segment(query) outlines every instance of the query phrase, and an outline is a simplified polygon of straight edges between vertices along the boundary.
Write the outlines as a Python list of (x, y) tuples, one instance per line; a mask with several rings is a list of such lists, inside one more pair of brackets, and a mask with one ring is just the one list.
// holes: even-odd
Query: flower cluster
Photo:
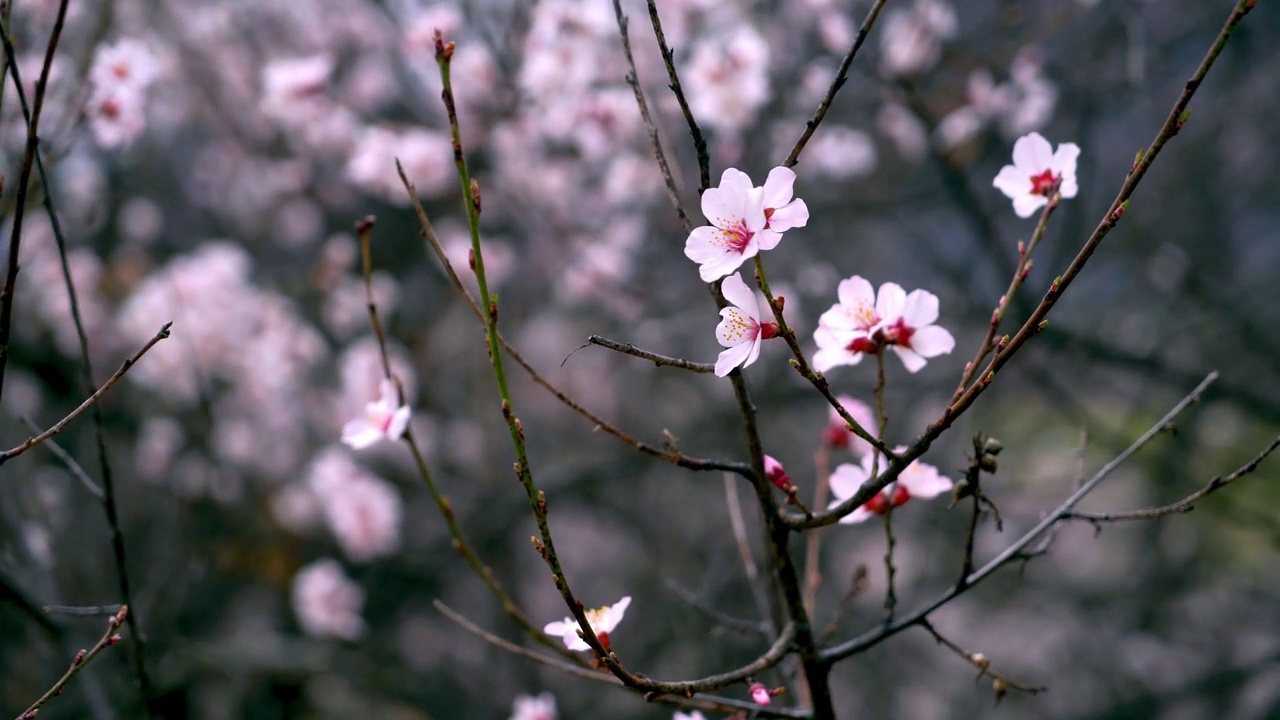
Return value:
[(916, 373), (926, 364), (926, 359), (950, 352), (954, 346), (954, 339), (948, 331), (934, 324), (939, 314), (937, 296), (924, 290), (916, 290), (908, 294), (896, 283), (884, 283), (877, 294), (868, 280), (856, 275), (841, 282), (838, 287), (838, 302), (821, 316), (814, 338), (819, 348), (813, 358), (814, 367), (823, 373), (836, 366), (858, 364), (865, 354), (876, 354), (887, 348), (895, 353), (909, 372)]
[(147, 45), (136, 39), (126, 38), (100, 48), (95, 55), (89, 74), (92, 90), (86, 103), (90, 130), (100, 147), (110, 148), (129, 144), (141, 133), (145, 125), (146, 90), (159, 75), (159, 63)]
[[(841, 519), (839, 523), (848, 524), (860, 523), (875, 515), (882, 515), (914, 498), (931, 499), (952, 489), (953, 482), (938, 472), (937, 468), (916, 460), (903, 470), (895, 482), (889, 484), (866, 503)], [(873, 468), (877, 460), (876, 452), (864, 455), (860, 464), (856, 465), (847, 463), (839, 465), (832, 474), (829, 481), (833, 499), (828, 507), (834, 507), (854, 496), (863, 485), (874, 477)], [(897, 447), (895, 453), (905, 452), (906, 447)], [(881, 469), (884, 463), (882, 457), (880, 461)]]

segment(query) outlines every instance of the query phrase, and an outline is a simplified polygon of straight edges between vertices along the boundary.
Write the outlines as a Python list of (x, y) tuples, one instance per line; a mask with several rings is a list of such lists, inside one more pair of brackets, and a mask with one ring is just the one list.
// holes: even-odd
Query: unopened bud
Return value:
[(791, 483), (782, 463), (771, 456), (765, 454), (764, 459), (764, 464), (766, 476), (770, 481), (774, 485), (785, 492), (790, 492), (794, 487)]
[(1003, 443), (994, 437), (989, 437), (985, 439), (982, 450), (984, 454), (997, 455), (1003, 450)]
[(775, 297), (773, 302), (774, 308), (780, 313), (784, 311), (785, 305), (785, 297), (780, 295)]
[(763, 706), (767, 706), (771, 704), (771, 694), (768, 688), (762, 683), (756, 682), (749, 685), (749, 693), (753, 701), (757, 704)]
[(990, 666), (991, 662), (983, 653), (973, 653), (970, 657), (971, 662), (981, 670), (985, 672)]
[(1008, 689), (1007, 684), (1002, 678), (996, 678), (992, 684), (992, 688), (995, 698), (996, 705), (1000, 702), (1007, 693)]

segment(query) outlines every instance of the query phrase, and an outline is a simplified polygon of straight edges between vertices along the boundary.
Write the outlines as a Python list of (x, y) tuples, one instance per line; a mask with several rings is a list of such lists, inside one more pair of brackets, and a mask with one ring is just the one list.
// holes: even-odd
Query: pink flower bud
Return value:
[(789, 492), (792, 487), (792, 485), (782, 463), (771, 456), (765, 454), (764, 459), (764, 465), (767, 478), (777, 487), (785, 492)]
[(750, 685), (749, 689), (749, 693), (753, 701), (759, 705), (763, 706), (767, 706), (771, 704), (771, 694), (767, 687), (761, 683), (757, 682)]

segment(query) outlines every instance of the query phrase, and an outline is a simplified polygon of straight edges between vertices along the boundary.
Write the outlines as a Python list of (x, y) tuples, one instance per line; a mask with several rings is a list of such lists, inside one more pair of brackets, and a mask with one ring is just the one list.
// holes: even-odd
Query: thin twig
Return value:
[(748, 539), (735, 479), (726, 473), (724, 478), (726, 505), (729, 514), (731, 531), (742, 562), (747, 582), (762, 622), (766, 623), (771, 635), (777, 633), (767, 589), (759, 580), (759, 572)]
[(858, 423), (830, 390), (829, 384), (825, 377), (810, 367), (794, 331), (789, 326), (784, 318), (780, 303), (772, 295), (765, 272), (761, 256), (756, 254), (755, 261), (757, 283), (763, 293), (779, 327), (779, 336), (783, 338), (793, 354), (792, 366), (818, 390), (844, 421), (851, 431), (891, 459), (896, 457), (892, 450), (881, 439)]
[[(752, 472), (748, 464), (688, 456), (667, 447), (660, 447), (638, 440), (585, 408), (541, 375), (525, 357), (499, 332), (497, 336), (499, 344), (504, 350), (530, 377), (534, 382), (542, 387), (568, 408), (585, 418), (597, 428), (630, 446), (637, 451), (660, 459), (666, 462), (697, 471), (728, 471), (752, 479)], [(423, 207), (418, 199), (416, 188), (404, 172), (403, 167), (397, 162), (398, 170), (420, 224), (420, 233), (428, 242), (453, 286), (467, 303), (479, 321), (484, 322), (484, 315), (479, 305), (457, 274), (446, 254)]]
[[(684, 233), (690, 232), (693, 226), (681, 199), (665, 153), (662, 147), (656, 125), (652, 117), (638, 78), (638, 74), (631, 47), (628, 30), (629, 21), (623, 13), (619, 0), (613, 0), (614, 9), (621, 38), (622, 46), (629, 70), (626, 80), (632, 89), (641, 115), (649, 134), (656, 161), (663, 178), (669, 198), (680, 220)], [(704, 182), (704, 187), (709, 183)]]
[(1217, 372), (1212, 372), (1194, 389), (1128, 447), (1100, 469), (1055, 509), (993, 559), (946, 591), (932, 602), (908, 616), (901, 618), (889, 625), (883, 625), (864, 634), (825, 650), (821, 656), (825, 662), (835, 662), (867, 649), (913, 625), (927, 619), (930, 614), (979, 583), (1008, 563), (1023, 557), (1028, 547), (1045, 533), (1051, 533), (1054, 527), (1071, 513), (1075, 505), (1110, 475), (1115, 469), (1169, 426), (1177, 416), (1198, 399), (1217, 378)]
[[(104, 492), (76, 460), (52, 439), (47, 439), (44, 444), (93, 497), (100, 502), (105, 500)], [(22, 415), (21, 419), (33, 433), (40, 433), (41, 429), (28, 417)]]
[(856, 493), (829, 510), (815, 513), (810, 517), (788, 513), (784, 515), (784, 523), (796, 530), (832, 524), (869, 500), (890, 483), (913, 461), (923, 455), (937, 438), (965, 413), (992, 383), (997, 373), (1029, 340), (1048, 324), (1047, 315), (1126, 211), (1131, 196), (1166, 144), (1181, 128), (1186, 119), (1186, 107), (1222, 50), (1231, 33), (1255, 4), (1257, 0), (1238, 0), (1237, 4), (1172, 108), (1168, 117), (1149, 147), (1131, 169), (1110, 208), (1063, 274), (1054, 280), (1046, 294), (1013, 338), (992, 355), (990, 363), (959, 399), (952, 403), (930, 424), (919, 438), (878, 477), (862, 485)]
[(825, 117), (831, 106), (837, 93), (847, 81), (849, 69), (887, 0), (877, 0), (866, 16), (850, 49), (844, 58), (826, 94), (811, 119), (807, 121), (805, 129), (782, 164), (786, 167), (794, 166), (809, 140)]
[(45, 605), (40, 609), (47, 614), (63, 614), (77, 616), (89, 616), (112, 615), (117, 613), (123, 605), (119, 603), (111, 603), (113, 604), (82, 606), (52, 605)]
[(116, 644), (122, 639), (117, 632), (127, 616), (128, 606), (122, 605), (108, 621), (107, 630), (90, 650), (80, 650), (73, 659), (71, 665), (61, 678), (21, 714), (17, 716), (17, 720), (33, 720), (41, 708), (53, 698), (61, 694), (66, 686), (74, 677), (106, 648)]
[(990, 660), (979, 653), (970, 653), (939, 633), (933, 625), (925, 619), (918, 624), (931, 635), (937, 643), (947, 648), (974, 667), (979, 671), (976, 680), (986, 676), (1002, 683), (1007, 688), (1034, 695), (1047, 691), (1047, 687), (1029, 685), (1015, 680), (991, 668)]
[(1193, 510), (1197, 501), (1210, 494), (1220, 490), (1238, 479), (1255, 471), (1259, 464), (1280, 446), (1280, 436), (1278, 436), (1252, 459), (1238, 469), (1226, 476), (1216, 476), (1195, 492), (1176, 502), (1166, 505), (1127, 511), (1104, 513), (1092, 513), (1073, 511), (1065, 516), (1069, 519), (1078, 519), (1097, 523), (1153, 519), (1176, 513), (1185, 513)]
[[(452, 539), (454, 550), (464, 558), (475, 574), (479, 577), (507, 615), (531, 638), (573, 662), (581, 663), (581, 656), (568, 650), (545, 635), (528, 618), (498, 580), (490, 567), (484, 563), (466, 538), (456, 517), (450, 500), (438, 487), (421, 450), (411, 427), (406, 427), (403, 438), (413, 457), (418, 473), (442, 516)], [(355, 224), (361, 250), (362, 274), (366, 290), (367, 309), (374, 334), (378, 344), (384, 377), (396, 384), (400, 402), (405, 403), (404, 391), (399, 379), (392, 374), (385, 336), (372, 287), (372, 236), (375, 223), (373, 216), (369, 216)]]
[(700, 178), (699, 195), (710, 186), (710, 170), (707, 143), (686, 99), (674, 62), (674, 52), (667, 43), (657, 8), (656, 0), (648, 0), (648, 9), (652, 25), (670, 81), (669, 87), (675, 96), (687, 123), (694, 145), (699, 168)]
[(1032, 256), (1047, 228), (1049, 219), (1060, 203), (1061, 195), (1056, 189), (1042, 211), (1029, 242), (1018, 241), (1018, 260), (1008, 287), (999, 300), (997, 306), (992, 312), (987, 331), (972, 361), (966, 364), (958, 385), (951, 399), (953, 403), (962, 395), (977, 372), (981, 362), (991, 350), (1000, 350), (1008, 339), (1003, 339), (997, 344), (995, 337), (1004, 318), (1009, 309), (1017, 290), (1026, 279), (1032, 267)]
[(587, 345), (595, 345), (651, 361), (657, 366), (669, 366), (688, 370), (698, 373), (713, 373), (715, 367), (713, 363), (700, 363), (678, 358), (666, 356), (639, 348), (630, 343), (623, 343), (615, 341), (596, 335), (590, 335)]
[(130, 358), (124, 361), (120, 368), (100, 387), (69, 414), (43, 432), (30, 438), (19, 445), (7, 450), (0, 452), (0, 465), (40, 444), (62, 431), (65, 426), (85, 412), (119, 381), (130, 368), (153, 346), (160, 341), (170, 336), (171, 322), (164, 324), (160, 330), (139, 350)]
[[(528, 649), (510, 642), (484, 629), (438, 600), (434, 600), (433, 605), (450, 620), (485, 641), (501, 649), (578, 677), (618, 687), (624, 687), (622, 683), (612, 675), (565, 663), (557, 659)], [(714, 712), (730, 712), (744, 710), (754, 712), (756, 718), (794, 718), (803, 720), (809, 717), (807, 713), (779, 708), (761, 708), (757, 704), (700, 693), (689, 698), (666, 695), (653, 698), (654, 701), (674, 706)]]
[(770, 622), (764, 621), (754, 621), (732, 616), (709, 606), (698, 598), (697, 594), (683, 587), (669, 577), (665, 582), (667, 588), (687, 604), (715, 624), (726, 629), (741, 633), (747, 633), (771, 638), (777, 635)]
[(855, 569), (849, 588), (845, 593), (820, 636), (819, 642), (825, 645), (837, 632), (840, 624), (852, 608), (853, 602), (869, 585), (867, 566), (859, 564)]
[[(38, 126), (54, 57), (63, 27), (69, 0), (61, 0), (46, 49), (40, 74), (35, 86), (35, 93), (30, 117), (27, 123), (27, 136), (18, 181), (8, 254), (7, 269), (4, 285), (0, 293), (0, 397), (3, 391), (3, 382), (9, 356), (13, 312), (26, 201), (39, 140)], [(19, 88), (16, 57), (6, 24), (0, 33), (9, 65), (9, 70)]]

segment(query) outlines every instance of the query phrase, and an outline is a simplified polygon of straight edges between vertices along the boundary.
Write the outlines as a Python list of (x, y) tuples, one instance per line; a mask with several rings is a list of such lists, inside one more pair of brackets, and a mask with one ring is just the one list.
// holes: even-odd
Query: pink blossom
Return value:
[(142, 89), (129, 85), (120, 85), (96, 87), (90, 95), (87, 108), (90, 129), (98, 145), (104, 148), (110, 148), (128, 145), (140, 135), (145, 125), (145, 96)]
[(693, 43), (689, 62), (682, 72), (692, 112), (700, 123), (725, 133), (735, 133), (750, 125), (760, 109), (769, 100), (769, 46), (761, 34), (749, 25), (740, 25), (729, 29), (715, 37)]
[(334, 58), (325, 52), (308, 56), (278, 59), (268, 62), (261, 71), (262, 95), (260, 106), (265, 115), (281, 122), (299, 125), (318, 118), (332, 106), (325, 94), (334, 65)]
[(781, 240), (781, 233), (768, 229), (769, 219), (765, 212), (763, 188), (754, 188), (745, 173), (733, 168), (724, 170), (719, 187), (705, 190), (701, 200), (702, 212), (712, 225), (695, 228), (688, 237), (684, 254), (699, 265), (700, 278), (705, 282), (712, 282), (737, 270), (743, 262), (757, 255), (760, 251), (774, 248)]
[(763, 706), (767, 706), (771, 704), (771, 694), (769, 690), (763, 683), (756, 682), (749, 685), (749, 693), (753, 701), (759, 705)]
[(319, 454), (311, 467), (306, 483), (317, 500), (327, 525), (345, 554), (352, 562), (363, 563), (395, 553), (401, 546), (402, 501), (394, 486), (357, 465), (343, 449), (331, 448)]
[(330, 636), (355, 641), (363, 634), (365, 627), (361, 614), (364, 598), (364, 591), (345, 575), (340, 564), (335, 559), (325, 558), (314, 562), (299, 570), (292, 582), (292, 605), (300, 625), (306, 633), (317, 636)]
[(114, 43), (100, 47), (96, 53), (89, 71), (89, 79), (96, 88), (113, 88), (126, 87), (138, 90), (144, 90), (159, 76), (159, 64), (155, 56), (142, 41), (131, 38), (123, 38)]
[(397, 440), (405, 433), (410, 417), (410, 407), (400, 404), (398, 391), (395, 384), (390, 379), (384, 379), (380, 385), (380, 400), (366, 404), (365, 416), (347, 422), (342, 429), (342, 442), (357, 450), (366, 448), (382, 440)]
[(780, 233), (793, 228), (805, 226), (810, 215), (804, 200), (793, 199), (793, 187), (796, 176), (793, 170), (780, 166), (771, 170), (762, 189), (763, 193), (763, 205), (766, 218), (766, 227), (770, 230)]
[(536, 696), (522, 695), (515, 697), (513, 704), (513, 710), (510, 720), (557, 720), (557, 710), (554, 696), (547, 691)]
[(694, 710), (688, 713), (680, 712), (678, 711), (674, 713), (672, 720), (706, 720), (705, 716), (698, 710)]
[(721, 345), (728, 348), (719, 354), (715, 367), (715, 374), (720, 377), (726, 376), (736, 367), (741, 366), (745, 368), (755, 362), (759, 355), (762, 341), (777, 336), (778, 326), (773, 322), (762, 322), (763, 313), (756, 295), (736, 272), (722, 282), (721, 289), (730, 306), (720, 310), (722, 319), (716, 329), (717, 338)]
[[(883, 515), (891, 508), (903, 505), (913, 498), (931, 499), (952, 489), (953, 483), (949, 478), (942, 476), (934, 466), (915, 460), (899, 476), (897, 480), (884, 488), (867, 502), (839, 521), (843, 524), (861, 523), (876, 514)], [(863, 457), (860, 465), (840, 464), (828, 479), (833, 499), (829, 505), (829, 509), (854, 496), (857, 492), (872, 476), (872, 467), (877, 455), (870, 453)], [(882, 470), (887, 463), (880, 457), (878, 467)], [(897, 447), (895, 453), (905, 452), (906, 447)]]
[[(588, 623), (604, 648), (610, 650), (609, 636), (621, 621), (631, 601), (631, 596), (625, 596), (613, 605), (586, 611)], [(576, 651), (590, 650), (590, 646), (578, 635), (580, 628), (577, 620), (570, 616), (561, 621), (553, 622), (546, 625), (543, 632), (549, 635), (561, 637), (567, 648)]]
[(868, 281), (857, 275), (841, 282), (838, 288), (839, 302), (821, 316), (815, 338), (819, 348), (813, 358), (814, 367), (822, 372), (841, 365), (854, 365), (860, 362), (863, 355), (875, 353), (885, 346), (895, 353), (909, 372), (915, 373), (925, 365), (926, 359), (951, 352), (955, 341), (949, 332), (933, 323), (938, 318), (938, 298), (925, 290), (916, 290), (908, 294), (896, 283), (883, 283), (877, 295)]
[[(824, 434), (825, 443), (834, 448), (845, 448), (858, 455), (863, 455), (872, 451), (871, 444), (848, 429), (846, 422), (835, 409), (831, 407), (827, 427)], [(841, 395), (836, 398), (847, 413), (864, 428), (870, 432), (874, 432), (877, 425), (873, 411), (867, 404), (847, 395)]]
[(1073, 143), (1061, 143), (1055, 152), (1048, 141), (1037, 133), (1033, 132), (1016, 140), (1013, 151), (1013, 165), (1004, 166), (993, 181), (993, 185), (1013, 201), (1014, 210), (1019, 217), (1026, 218), (1049, 202), (1049, 197), (1056, 191), (1064, 198), (1074, 198), (1078, 190), (1076, 170), (1080, 148)]

